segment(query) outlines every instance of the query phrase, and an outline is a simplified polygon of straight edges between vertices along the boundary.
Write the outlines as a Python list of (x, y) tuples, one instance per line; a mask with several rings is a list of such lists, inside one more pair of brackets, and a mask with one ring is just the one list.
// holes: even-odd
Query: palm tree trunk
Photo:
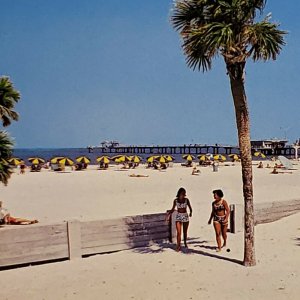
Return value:
[(244, 64), (240, 64), (239, 66), (227, 66), (229, 73), (231, 88), (235, 109), (239, 143), (241, 157), (242, 173), (243, 186), (244, 206), (244, 266), (253, 266), (256, 264), (254, 242), (254, 213), (253, 200), (252, 169), (251, 140), (250, 142), (250, 122), (248, 106), (244, 85)]

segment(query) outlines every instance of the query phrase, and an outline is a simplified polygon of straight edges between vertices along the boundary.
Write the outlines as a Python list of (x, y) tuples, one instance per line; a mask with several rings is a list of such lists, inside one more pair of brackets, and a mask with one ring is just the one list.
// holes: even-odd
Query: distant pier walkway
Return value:
[[(104, 154), (121, 154), (125, 153), (134, 154), (147, 154), (152, 155), (159, 154), (182, 154), (180, 155), (188, 154), (192, 154), (196, 155), (209, 153), (214, 154), (222, 154), (226, 155), (235, 154), (239, 154), (239, 146), (228, 146), (216, 144), (214, 145), (194, 145), (172, 146), (125, 146), (103, 147), (88, 147), (89, 153), (96, 152)], [(268, 156), (276, 155), (293, 156), (295, 155), (295, 149), (291, 147), (284, 147), (286, 148), (268, 149), (264, 148), (260, 149), (252, 149), (253, 153), (256, 151), (259, 151)]]
[(168, 155), (177, 154), (205, 154), (207, 153), (216, 154), (220, 153), (229, 155), (234, 153), (235, 154), (239, 153), (239, 148), (236, 146), (207, 145), (184, 145), (182, 146), (126, 146), (104, 147), (88, 147), (89, 152), (97, 152), (111, 154), (129, 153), (136, 154), (170, 154)]

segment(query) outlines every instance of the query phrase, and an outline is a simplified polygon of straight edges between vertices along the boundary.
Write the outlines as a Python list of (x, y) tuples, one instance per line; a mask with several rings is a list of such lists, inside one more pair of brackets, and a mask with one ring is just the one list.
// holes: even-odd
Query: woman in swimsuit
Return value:
[[(189, 217), (192, 217), (192, 207), (191, 207), (189, 199), (186, 198), (186, 191), (184, 188), (180, 188), (178, 191), (176, 198), (173, 202), (173, 206), (171, 210), (168, 212), (171, 214), (173, 213), (176, 207), (177, 207), (176, 223), (177, 237), (177, 246), (176, 251), (180, 251), (181, 249), (181, 236), (182, 226), (183, 228), (184, 244), (187, 249), (187, 234), (189, 223)], [(187, 210), (187, 206), (188, 207), (190, 212), (188, 215)]]
[[(229, 217), (230, 212), (229, 207), (227, 203), (223, 198), (223, 194), (222, 190), (213, 190), (214, 200), (212, 204), (212, 210), (208, 223), (210, 225), (213, 218), (213, 223), (216, 235), (216, 239), (218, 247), (217, 252), (221, 251), (221, 248), (226, 246), (227, 236), (228, 219)], [(223, 241), (223, 246), (221, 246), (221, 235), (222, 235), (224, 242)]]

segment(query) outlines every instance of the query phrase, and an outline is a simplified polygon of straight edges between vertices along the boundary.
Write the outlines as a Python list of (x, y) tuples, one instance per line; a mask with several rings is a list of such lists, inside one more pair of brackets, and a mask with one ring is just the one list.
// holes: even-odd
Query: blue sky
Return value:
[[(2, 2), (0, 13), (1, 18), (0, 35), (0, 74), (10, 76), (23, 96), (16, 108), (20, 115), (20, 121), (7, 128), (15, 138), (17, 147), (77, 147), (99, 144), (102, 140), (115, 139), (128, 144), (238, 143), (231, 95), (224, 65), (221, 58), (216, 60), (212, 71), (206, 73), (194, 72), (187, 68), (181, 49), (179, 36), (172, 28), (169, 21), (172, 0), (147, 1), (129, 0), (91, 0), (87, 1), (71, 0), (16, 0)], [(280, 21), (282, 28), (288, 30), (287, 44), (277, 62), (247, 64), (246, 86), (251, 113), (253, 139), (276, 137), (287, 137), (291, 142), (300, 137), (299, 72), (300, 68), (299, 51), (300, 47), (298, 17), (300, 2), (295, 0), (283, 1), (269, 0), (265, 13), (272, 12), (274, 21)]]

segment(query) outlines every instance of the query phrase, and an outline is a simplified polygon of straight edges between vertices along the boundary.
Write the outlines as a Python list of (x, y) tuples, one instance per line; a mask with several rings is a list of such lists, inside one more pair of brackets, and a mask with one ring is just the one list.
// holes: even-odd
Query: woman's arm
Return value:
[(213, 203), (212, 205), (212, 209), (211, 214), (209, 219), (208, 224), (211, 224), (212, 219), (213, 219), (214, 212), (213, 207)]
[(227, 222), (229, 218), (230, 214), (230, 210), (228, 204), (226, 200), (223, 200), (224, 205), (225, 209), (225, 216), (226, 214), (225, 222)]
[(176, 198), (173, 202), (173, 206), (172, 206), (171, 210), (168, 211), (169, 214), (170, 212), (170, 214), (174, 212), (176, 205)]
[(190, 212), (190, 217), (192, 217), (192, 209), (189, 199), (187, 199), (187, 204), (189, 208)]

